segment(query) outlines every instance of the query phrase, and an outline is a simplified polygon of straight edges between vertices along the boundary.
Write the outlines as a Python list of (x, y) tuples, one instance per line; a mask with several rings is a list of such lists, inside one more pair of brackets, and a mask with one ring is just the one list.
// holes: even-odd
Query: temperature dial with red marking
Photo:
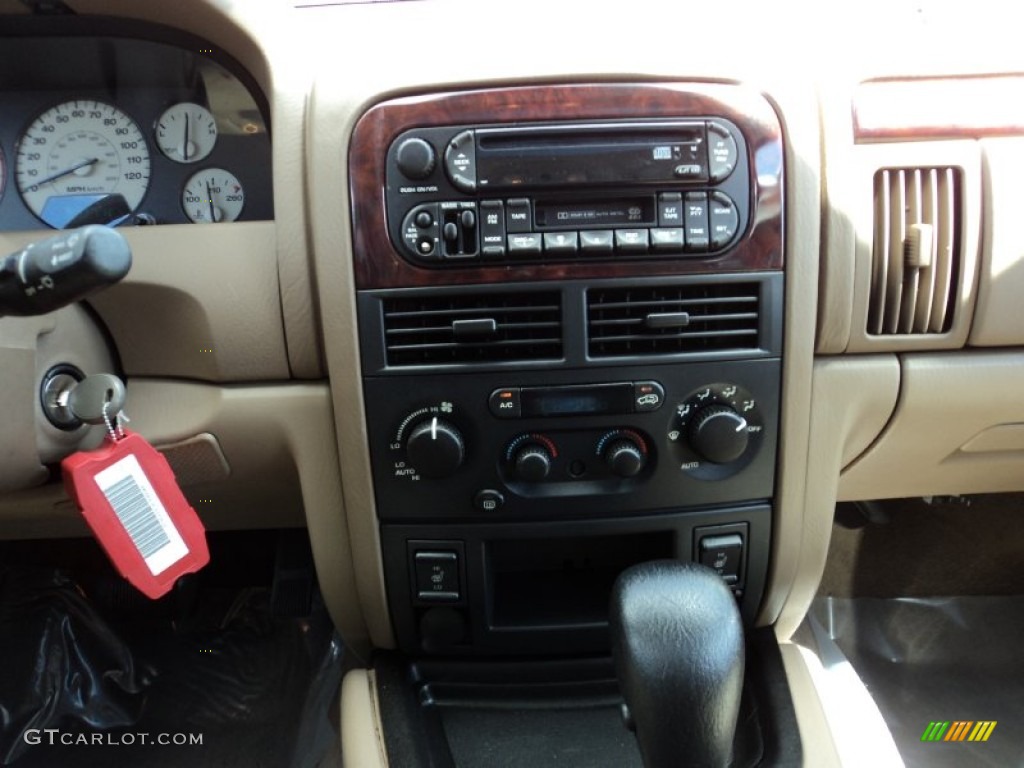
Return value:
[(640, 435), (630, 430), (615, 430), (604, 435), (598, 443), (597, 452), (613, 474), (623, 478), (633, 477), (640, 473), (646, 465), (648, 451), (646, 443)]
[(528, 434), (519, 437), (512, 441), (506, 453), (506, 457), (516, 478), (528, 482), (539, 482), (545, 480), (549, 475), (558, 452), (553, 442), (545, 436), (536, 434)]

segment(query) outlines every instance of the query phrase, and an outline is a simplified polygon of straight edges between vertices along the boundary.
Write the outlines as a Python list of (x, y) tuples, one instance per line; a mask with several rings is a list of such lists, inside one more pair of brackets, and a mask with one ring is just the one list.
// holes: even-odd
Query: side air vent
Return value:
[(559, 359), (562, 355), (561, 316), (561, 298), (559, 292), (495, 293), (384, 299), (383, 304), (387, 363), (392, 366), (540, 360)]
[(961, 222), (959, 217), (961, 180), (959, 169), (948, 167), (879, 170), (874, 176), (874, 236), (869, 306), (866, 331), (870, 335), (918, 334), (941, 334), (950, 330), (956, 303), (959, 266), (955, 257), (959, 252)]
[(604, 289), (592, 289), (587, 292), (589, 351), (591, 357), (666, 355), (718, 351), (759, 350), (760, 285), (755, 282), (715, 283)]

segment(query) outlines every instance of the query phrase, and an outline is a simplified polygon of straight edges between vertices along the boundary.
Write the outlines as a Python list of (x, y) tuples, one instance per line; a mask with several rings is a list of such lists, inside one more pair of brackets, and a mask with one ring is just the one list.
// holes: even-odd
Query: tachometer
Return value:
[(62, 227), (76, 212), (112, 193), (121, 195), (131, 210), (136, 210), (147, 190), (150, 172), (150, 157), (146, 142), (137, 124), (121, 110), (109, 104), (92, 100), (63, 102), (40, 115), (28, 128), (18, 142), (15, 161), (15, 174), (19, 190), (26, 204), (38, 217), (51, 226)]

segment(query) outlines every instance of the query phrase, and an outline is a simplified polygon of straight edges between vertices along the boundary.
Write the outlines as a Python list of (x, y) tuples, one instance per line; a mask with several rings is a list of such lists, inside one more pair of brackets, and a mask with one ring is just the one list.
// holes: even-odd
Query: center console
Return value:
[(781, 377), (783, 294), (782, 127), (767, 100), (740, 85), (664, 84), (539, 86), (399, 98), (373, 107), (357, 124), (350, 148), (355, 265), (366, 415), (390, 616), (400, 651), (419, 657), (577, 656), (609, 652), (608, 599), (617, 574), (637, 563), (664, 558), (700, 562), (716, 570), (732, 591), (745, 623), (752, 626), (764, 588), (771, 540)]

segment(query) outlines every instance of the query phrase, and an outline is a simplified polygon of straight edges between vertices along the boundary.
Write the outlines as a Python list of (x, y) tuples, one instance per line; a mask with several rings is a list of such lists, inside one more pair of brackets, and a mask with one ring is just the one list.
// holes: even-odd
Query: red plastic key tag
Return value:
[(197, 571), (209, 562), (209, 554), (202, 522), (183, 494), (166, 459), (140, 435), (123, 429), (116, 440), (109, 436), (97, 450), (74, 453), (62, 462), (66, 490), (80, 509), (93, 532), (122, 576), (150, 598), (155, 599), (167, 593), (181, 575)]

